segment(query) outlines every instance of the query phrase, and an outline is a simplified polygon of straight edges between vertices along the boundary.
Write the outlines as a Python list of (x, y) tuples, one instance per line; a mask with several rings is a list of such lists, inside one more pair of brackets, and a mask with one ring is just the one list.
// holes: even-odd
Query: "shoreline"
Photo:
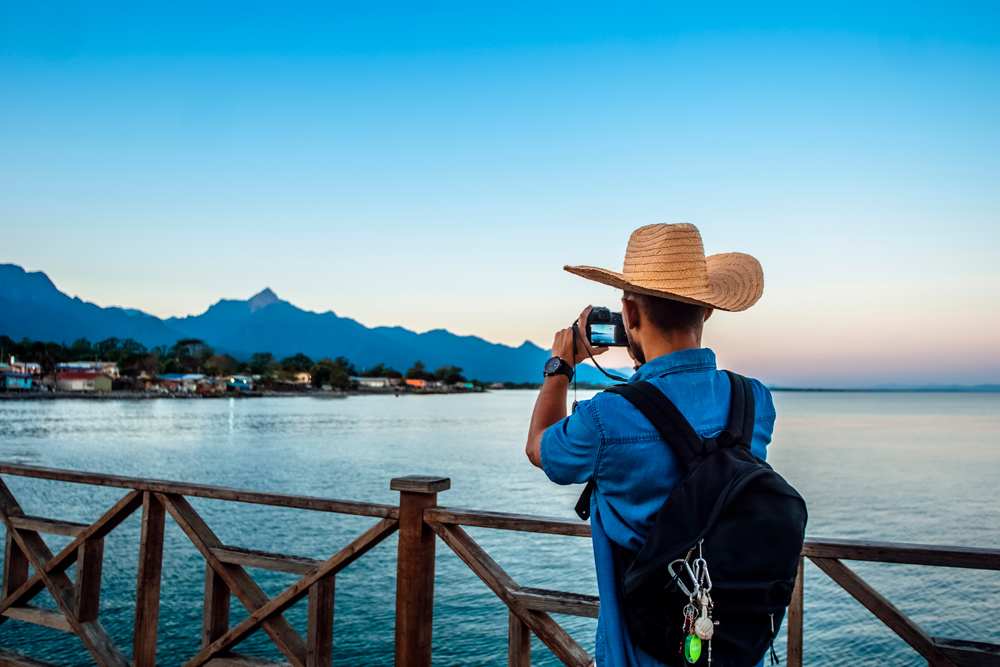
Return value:
[[(0, 392), (0, 402), (30, 402), (63, 400), (80, 401), (116, 401), (179, 400), (210, 400), (233, 399), (244, 400), (264, 398), (310, 398), (323, 400), (344, 399), (352, 397), (377, 396), (418, 396), (441, 395), (484, 394), (500, 391), (537, 391), (537, 388), (517, 387), (518, 388), (475, 391), (454, 391), (446, 390), (424, 391), (356, 391), (302, 392), (279, 392), (271, 391), (216, 395), (208, 394), (117, 391), (105, 392)], [(768, 388), (773, 392), (804, 393), (842, 393), (913, 394), (989, 394), (1000, 393), (998, 389), (840, 389), (814, 388), (783, 388)]]
[(148, 400), (205, 400), (237, 399), (242, 400), (264, 398), (298, 398), (341, 399), (360, 396), (407, 396), (477, 394), (484, 394), (488, 391), (457, 391), (445, 390), (423, 391), (354, 391), (281, 392), (269, 391), (222, 394), (200, 394), (185, 392), (171, 393), (128, 391), (96, 392), (67, 392), (63, 391), (41, 392), (0, 392), (0, 401), (13, 401), (84, 400), (106, 401), (111, 400), (143, 401)]

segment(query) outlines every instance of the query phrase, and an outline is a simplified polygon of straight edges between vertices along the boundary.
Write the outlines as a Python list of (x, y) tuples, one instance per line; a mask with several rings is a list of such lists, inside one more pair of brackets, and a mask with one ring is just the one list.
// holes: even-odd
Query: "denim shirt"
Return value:
[[(680, 481), (683, 471), (678, 459), (650, 422), (631, 403), (617, 394), (603, 393), (580, 403), (576, 412), (546, 429), (541, 444), (541, 467), (550, 480), (559, 484), (581, 484), (593, 477), (597, 486), (591, 500), (591, 524), (600, 603), (595, 659), (599, 667), (652, 667), (662, 664), (631, 643), (617, 598), (610, 540), (633, 551), (639, 550), (670, 490)], [(714, 351), (703, 348), (682, 350), (652, 360), (641, 366), (628, 382), (647, 381), (663, 392), (677, 407), (702, 438), (715, 437), (727, 426), (731, 389), (728, 375), (717, 369)], [(755, 403), (754, 431), (750, 451), (764, 460), (774, 426), (775, 412), (770, 393), (759, 381), (752, 380)]]

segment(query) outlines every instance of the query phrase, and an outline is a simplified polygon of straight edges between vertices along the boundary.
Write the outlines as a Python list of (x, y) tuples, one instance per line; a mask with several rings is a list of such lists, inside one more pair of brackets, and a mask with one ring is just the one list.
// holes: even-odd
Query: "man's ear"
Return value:
[(639, 329), (641, 319), (640, 308), (636, 302), (622, 296), (622, 302), (624, 318), (628, 329)]
[(705, 313), (703, 322), (707, 321), (711, 316), (713, 314), (714, 310), (713, 308), (705, 308)]

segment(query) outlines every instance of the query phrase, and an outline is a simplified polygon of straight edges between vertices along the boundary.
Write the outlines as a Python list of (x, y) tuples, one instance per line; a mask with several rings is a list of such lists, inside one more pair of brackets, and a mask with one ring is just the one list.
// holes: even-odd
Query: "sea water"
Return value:
[[(338, 400), (303, 397), (266, 399), (0, 402), (0, 461), (371, 502), (397, 502), (388, 481), (395, 476), (426, 474), (451, 477), (452, 487), (438, 496), (441, 505), (569, 517), (580, 488), (555, 486), (526, 461), (523, 448), (535, 392), (501, 391), (478, 395), (364, 396)], [(775, 393), (778, 418), (768, 460), (807, 498), (810, 536), (1000, 548), (1000, 394), (848, 393), (782, 393)], [(932, 635), (1000, 643), (1000, 573), (872, 563), (848, 564)], [(444, 544), (438, 541), (434, 628), (435, 665), (501, 665), (506, 663), (507, 616), (505, 607)], [(812, 665), (926, 664), (917, 654), (814, 566), (806, 565), (805, 662)], [(395, 538), (388, 539), (336, 577), (335, 665), (392, 664), (395, 576)], [(225, 544), (326, 559), (375, 522), (366, 518), (194, 499), (193, 504)], [(468, 531), (520, 585), (596, 595), (590, 540), (472, 528)], [(159, 664), (179, 665), (199, 649), (205, 562), (168, 517), (162, 578)], [(126, 655), (130, 654), (139, 530), (138, 512), (106, 538), (100, 620)], [(123, 495), (123, 491), (6, 476), (5, 480), (27, 513), (90, 523)], [(11, 620), (0, 625), (0, 646), (65, 666), (93, 664), (77, 638), (58, 631)], [(591, 653), (596, 620), (559, 616), (554, 617)], [(250, 570), (265, 592), (273, 597), (295, 581), (296, 576)], [(266, 636), (260, 631), (238, 646), (240, 652), (280, 658)], [(533, 665), (560, 664), (537, 639), (533, 641)], [(305, 605), (301, 602), (285, 614), (304, 633)], [(231, 610), (232, 625), (248, 615), (234, 598)], [(46, 537), (55, 552), (70, 538)], [(775, 647), (784, 659), (784, 632)]]

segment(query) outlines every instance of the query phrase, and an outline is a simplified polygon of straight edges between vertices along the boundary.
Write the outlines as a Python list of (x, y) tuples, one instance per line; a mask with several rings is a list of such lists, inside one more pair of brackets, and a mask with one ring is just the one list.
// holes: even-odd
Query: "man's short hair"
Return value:
[(706, 311), (706, 307), (684, 303), (679, 301), (632, 292), (625, 291), (624, 296), (638, 304), (642, 311), (645, 318), (656, 328), (664, 332), (679, 331), (700, 331), (704, 322)]

